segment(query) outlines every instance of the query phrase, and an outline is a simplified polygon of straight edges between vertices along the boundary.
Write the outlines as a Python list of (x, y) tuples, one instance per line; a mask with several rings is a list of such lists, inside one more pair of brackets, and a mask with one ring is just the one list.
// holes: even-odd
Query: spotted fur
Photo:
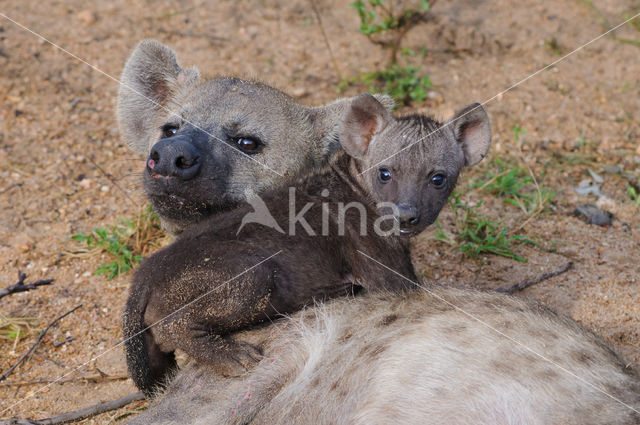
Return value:
[(165, 424), (310, 424), (435, 424), (537, 425), (548, 424), (579, 425), (622, 424), (640, 424), (640, 377), (596, 335), (571, 320), (539, 304), (500, 294), (434, 287), (427, 291), (409, 294), (370, 294), (355, 298), (341, 299), (300, 312), (269, 327), (244, 333), (239, 337), (261, 346), (266, 355), (255, 369), (245, 377), (232, 379), (216, 376), (207, 366), (190, 364), (179, 372), (168, 388), (147, 411), (129, 421), (127, 425)]

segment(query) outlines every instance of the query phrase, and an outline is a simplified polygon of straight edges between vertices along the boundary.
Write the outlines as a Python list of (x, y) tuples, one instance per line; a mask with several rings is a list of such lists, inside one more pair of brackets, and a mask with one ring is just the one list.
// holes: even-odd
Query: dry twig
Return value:
[(25, 273), (19, 273), (18, 280), (16, 284), (11, 285), (4, 289), (0, 290), (0, 298), (15, 293), (28, 291), (44, 285), (48, 285), (52, 283), (54, 279), (39, 280), (35, 282), (31, 283), (25, 283), (26, 275)]
[(63, 379), (55, 378), (43, 378), (26, 381), (12, 381), (0, 383), (0, 387), (18, 387), (41, 384), (47, 384), (52, 383), (61, 384), (73, 382), (85, 382), (100, 383), (104, 382), (125, 380), (131, 377), (127, 374), (123, 374), (121, 375), (109, 375), (105, 376), (101, 375), (97, 375), (73, 377)]
[(559, 269), (551, 272), (545, 273), (535, 279), (525, 280), (514, 285), (495, 289), (496, 292), (511, 294), (515, 292), (520, 291), (526, 288), (542, 282), (552, 277), (554, 277), (564, 273), (569, 270), (573, 266), (573, 262), (570, 261)]
[(27, 419), (12, 419), (0, 422), (0, 425), (55, 425), (79, 421), (99, 414), (118, 409), (136, 401), (145, 400), (145, 395), (141, 392), (137, 392), (116, 400), (97, 404), (92, 406), (75, 411), (66, 413), (49, 418), (39, 420)]
[(22, 363), (30, 356), (39, 344), (44, 337), (48, 330), (53, 326), (60, 320), (83, 306), (81, 304), (54, 319), (41, 333), (38, 338), (35, 342), (24, 355), (22, 355), (18, 361), (0, 376), (0, 381), (5, 379)]

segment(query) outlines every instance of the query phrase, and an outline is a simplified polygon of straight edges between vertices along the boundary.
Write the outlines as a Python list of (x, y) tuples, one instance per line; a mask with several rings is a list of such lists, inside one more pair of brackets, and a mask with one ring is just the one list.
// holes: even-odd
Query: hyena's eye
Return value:
[(177, 133), (178, 129), (178, 126), (167, 124), (162, 127), (162, 132), (163, 138), (168, 138), (173, 136)]
[(249, 138), (238, 138), (236, 141), (237, 146), (243, 151), (247, 153), (257, 153), (261, 145), (259, 141)]
[(446, 183), (446, 177), (445, 175), (441, 173), (437, 173), (431, 177), (430, 182), (435, 188), (440, 189), (444, 187)]
[(379, 169), (379, 179), (382, 183), (386, 183), (390, 181), (392, 178), (392, 174), (388, 169), (382, 168), (383, 169)]

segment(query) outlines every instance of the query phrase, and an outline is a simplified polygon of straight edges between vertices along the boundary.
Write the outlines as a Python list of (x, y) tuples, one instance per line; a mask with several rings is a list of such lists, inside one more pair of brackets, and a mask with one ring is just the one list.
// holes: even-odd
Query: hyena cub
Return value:
[[(254, 346), (237, 343), (230, 335), (235, 331), (297, 310), (314, 300), (348, 294), (355, 284), (367, 290), (403, 291), (413, 285), (397, 273), (417, 282), (410, 258), (408, 236), (418, 233), (434, 222), (454, 187), (460, 170), (481, 160), (489, 149), (491, 135), (488, 117), (479, 104), (472, 104), (454, 116), (446, 126), (419, 114), (395, 119), (371, 94), (357, 97), (346, 110), (339, 131), (339, 139), (344, 149), (335, 153), (325, 168), (311, 173), (294, 185), (265, 195), (257, 208), (270, 212), (268, 226), (246, 222), (246, 218), (259, 213), (246, 205), (191, 226), (171, 245), (153, 255), (141, 265), (134, 277), (124, 316), (128, 368), (139, 388), (149, 392), (174, 365), (173, 350), (180, 349), (199, 362), (210, 364), (222, 375), (243, 374), (260, 356)], [(381, 265), (365, 257), (375, 258)]]
[[(172, 50), (154, 40), (145, 40), (139, 44), (125, 64), (118, 99), (117, 114), (122, 138), (133, 150), (148, 155), (147, 166), (143, 175), (145, 192), (167, 231), (176, 235), (189, 225), (223, 210), (227, 210), (246, 200), (247, 193), (259, 193), (279, 187), (306, 169), (323, 165), (328, 155), (339, 147), (335, 128), (349, 99), (342, 99), (323, 107), (304, 107), (282, 92), (259, 83), (230, 78), (203, 79), (196, 68), (184, 69), (179, 66)], [(383, 94), (377, 98), (388, 108), (393, 108), (393, 100)]]
[(558, 424), (569, 425), (640, 425), (640, 376), (598, 337), (569, 318), (559, 315), (539, 304), (499, 294), (434, 286), (425, 291), (402, 294), (373, 294), (336, 300), (299, 312), (290, 319), (277, 322), (272, 326), (238, 334), (237, 338), (260, 345), (266, 355), (257, 366), (241, 378), (221, 377), (207, 364), (190, 364), (177, 373), (165, 393), (147, 410), (126, 425), (238, 424), (319, 425), (339, 424), (468, 425)]

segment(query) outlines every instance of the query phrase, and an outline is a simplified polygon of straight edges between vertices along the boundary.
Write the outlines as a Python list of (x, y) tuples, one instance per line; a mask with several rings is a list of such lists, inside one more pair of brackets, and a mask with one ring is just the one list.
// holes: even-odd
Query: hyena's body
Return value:
[[(149, 392), (174, 365), (173, 352), (178, 348), (199, 362), (210, 364), (220, 373), (235, 375), (243, 373), (259, 358), (258, 351), (245, 344), (238, 344), (230, 335), (238, 330), (297, 311), (306, 304), (351, 292), (352, 284), (368, 290), (403, 291), (413, 286), (404, 277), (417, 282), (410, 258), (408, 236), (419, 232), (434, 222), (454, 187), (460, 170), (479, 161), (489, 149), (490, 129), (487, 115), (477, 104), (458, 113), (446, 127), (432, 119), (417, 115), (395, 119), (371, 95), (361, 95), (347, 107), (338, 134), (345, 151), (335, 152), (326, 168), (312, 173), (295, 185), (295, 206), (289, 203), (290, 188), (286, 187), (264, 195), (263, 201), (284, 233), (256, 223), (243, 225), (243, 219), (253, 213), (251, 206), (243, 206), (191, 226), (171, 245), (156, 253), (143, 263), (134, 276), (123, 320), (129, 370), (139, 388)], [(374, 225), (383, 216), (399, 224), (397, 233), (384, 233)], [(308, 227), (291, 225), (290, 218), (305, 210), (304, 220)], [(342, 217), (339, 211), (340, 204), (354, 204)], [(395, 212), (388, 205), (380, 206), (383, 201), (398, 206)]]
[(406, 294), (372, 294), (337, 300), (306, 310), (266, 328), (252, 331), (238, 337), (263, 347), (266, 356), (249, 374), (240, 378), (219, 377), (206, 365), (189, 365), (179, 372), (167, 389), (148, 410), (126, 424), (131, 425), (162, 424), (238, 424), (321, 425), (325, 424), (508, 425), (598, 425), (602, 424), (635, 425), (640, 424), (640, 377), (598, 337), (568, 318), (557, 314), (539, 304), (493, 293), (433, 287), (429, 291)]
[[(133, 150), (148, 155), (154, 168), (147, 166), (143, 174), (145, 192), (162, 221), (163, 227), (171, 233), (178, 234), (186, 227), (218, 212), (232, 208), (252, 195), (280, 187), (305, 170), (324, 165), (327, 157), (339, 147), (335, 128), (349, 99), (341, 99), (329, 105), (318, 107), (304, 107), (282, 92), (260, 83), (231, 78), (202, 79), (196, 68), (184, 69), (179, 66), (174, 51), (153, 40), (145, 40), (138, 45), (124, 67), (118, 99), (117, 115), (122, 138)], [(376, 96), (388, 109), (393, 108), (393, 100), (387, 96)], [(162, 141), (163, 134), (169, 135), (176, 129), (181, 133)], [(247, 141), (256, 142), (256, 149), (248, 149)]]

